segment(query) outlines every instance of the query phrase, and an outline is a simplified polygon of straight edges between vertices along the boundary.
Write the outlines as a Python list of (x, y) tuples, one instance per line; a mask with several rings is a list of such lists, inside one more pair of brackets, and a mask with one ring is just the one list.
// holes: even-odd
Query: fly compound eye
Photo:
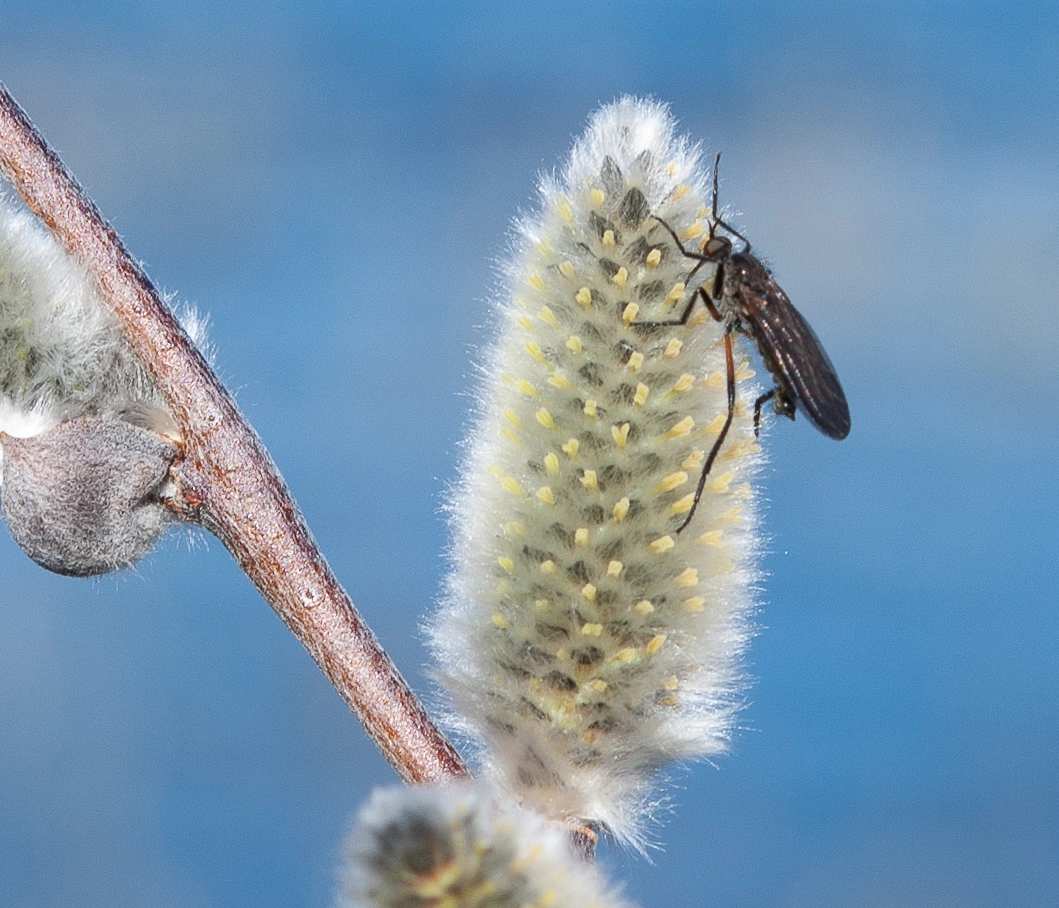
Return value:
[(718, 236), (709, 239), (702, 248), (702, 255), (709, 260), (719, 260), (725, 258), (730, 254), (732, 247), (732, 242), (728, 237), (722, 236)]
[(162, 491), (179, 448), (173, 442), (118, 418), (80, 417), (63, 422), (41, 434), (27, 438), (0, 435), (2, 454), (2, 479), (0, 499), (3, 515), (16, 542), (29, 557), (48, 570), (71, 576), (91, 576), (131, 566), (150, 551), (167, 525), (175, 519), (162, 501)]

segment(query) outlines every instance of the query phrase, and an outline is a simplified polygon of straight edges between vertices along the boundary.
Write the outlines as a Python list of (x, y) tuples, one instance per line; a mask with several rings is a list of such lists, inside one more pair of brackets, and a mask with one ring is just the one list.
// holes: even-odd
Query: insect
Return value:
[[(798, 408), (824, 434), (839, 441), (847, 436), (851, 427), (848, 403), (832, 363), (813, 330), (774, 279), (766, 266), (752, 253), (749, 241), (718, 216), (718, 153), (713, 172), (713, 212), (708, 237), (700, 252), (686, 250), (675, 232), (664, 220), (654, 217), (669, 233), (684, 256), (697, 261), (686, 284), (705, 263), (717, 265), (711, 294), (700, 286), (693, 294), (681, 316), (673, 321), (636, 323), (648, 327), (686, 324), (697, 299), (701, 298), (712, 317), (724, 325), (728, 409), (726, 420), (703, 466), (690, 511), (676, 532), (680, 533), (690, 522), (699, 502), (708, 475), (732, 424), (735, 410), (735, 375), (731, 336), (735, 331), (753, 339), (775, 384), (754, 402), (755, 437), (759, 432), (762, 407), (771, 400), (775, 413), (793, 419)], [(718, 234), (719, 227), (743, 243), (743, 248), (735, 252), (731, 238)]]

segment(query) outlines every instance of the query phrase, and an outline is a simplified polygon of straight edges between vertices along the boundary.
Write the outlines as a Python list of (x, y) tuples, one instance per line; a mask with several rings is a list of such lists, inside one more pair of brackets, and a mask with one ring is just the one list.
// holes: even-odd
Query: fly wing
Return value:
[(848, 403), (832, 363), (812, 328), (767, 271), (762, 281), (740, 286), (737, 291), (742, 315), (750, 323), (762, 354), (770, 368), (774, 365), (793, 390), (799, 407), (819, 430), (829, 437), (840, 440), (848, 435), (851, 425)]

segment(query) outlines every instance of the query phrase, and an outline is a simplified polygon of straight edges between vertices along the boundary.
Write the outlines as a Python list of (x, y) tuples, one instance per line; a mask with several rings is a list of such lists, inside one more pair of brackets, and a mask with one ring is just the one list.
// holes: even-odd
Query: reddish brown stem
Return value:
[(293, 499), (263, 444), (119, 239), (7, 91), (0, 84), (0, 168), (34, 212), (98, 283), (103, 299), (121, 321), (133, 349), (161, 391), (184, 437), (185, 457), (175, 470), (180, 489), (177, 507), (219, 537), (260, 592), (307, 649), (405, 782), (431, 782), (468, 773), (458, 754), (432, 722), (330, 571)]

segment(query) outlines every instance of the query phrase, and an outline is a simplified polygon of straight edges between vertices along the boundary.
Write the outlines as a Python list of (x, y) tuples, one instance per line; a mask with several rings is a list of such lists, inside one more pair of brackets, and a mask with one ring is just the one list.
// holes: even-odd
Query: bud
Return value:
[(179, 449), (173, 441), (119, 418), (78, 417), (24, 439), (0, 433), (0, 505), (13, 538), (30, 558), (46, 569), (70, 576), (88, 576), (128, 567), (147, 554), (174, 517), (164, 504), (169, 469)]
[[(2, 510), (14, 538), (29, 556), (49, 570), (76, 576), (93, 575), (131, 565), (149, 551), (172, 516), (162, 503), (162, 488), (178, 449), (179, 433), (161, 395), (134, 354), (117, 319), (101, 299), (92, 280), (30, 213), (0, 195), (0, 456), (3, 467)], [(194, 342), (203, 345), (205, 321), (188, 308), (180, 319)]]

